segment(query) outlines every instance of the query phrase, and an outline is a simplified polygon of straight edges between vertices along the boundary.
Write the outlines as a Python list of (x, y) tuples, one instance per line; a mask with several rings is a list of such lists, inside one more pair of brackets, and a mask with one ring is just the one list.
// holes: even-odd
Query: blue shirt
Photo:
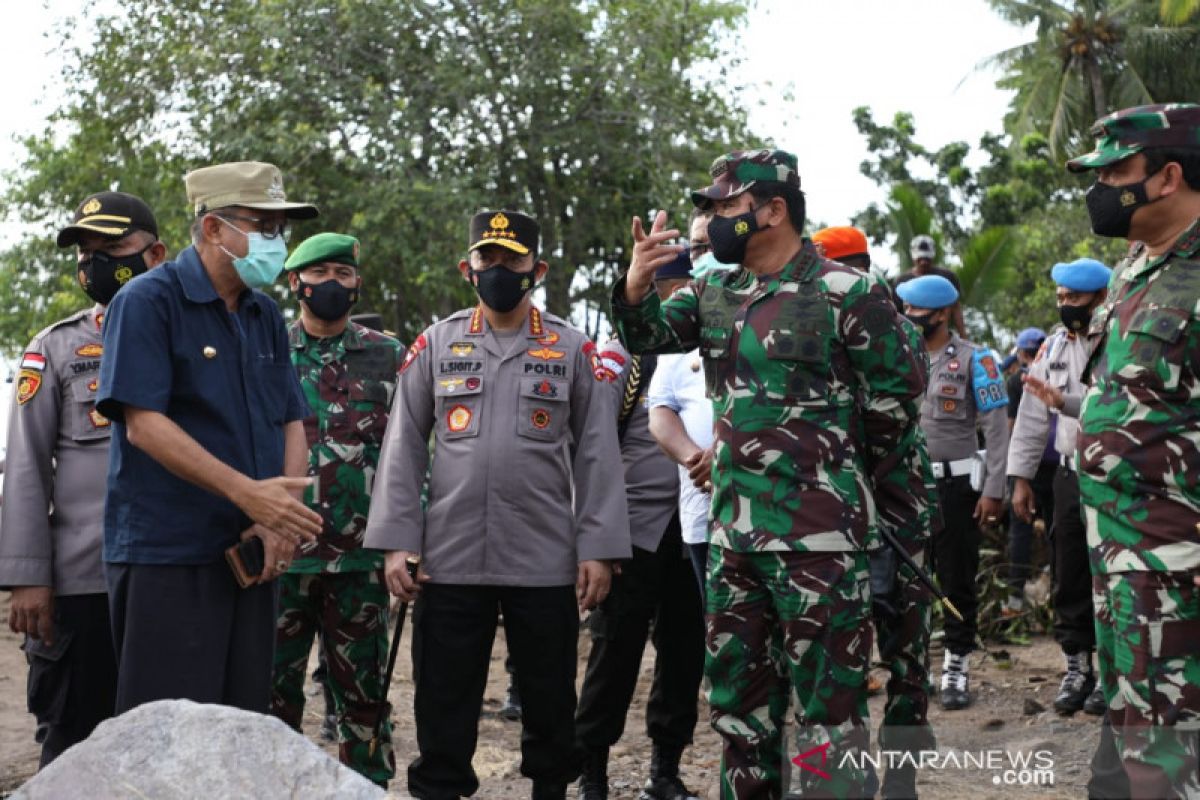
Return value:
[(213, 456), (253, 479), (281, 476), (284, 463), (284, 424), (310, 416), (290, 357), (285, 326), (276, 303), (261, 292), (248, 290), (241, 294), (236, 315), (229, 312), (213, 286), (195, 249), (189, 246), (175, 260), (135, 278), (118, 293), (107, 310), (97, 409), (114, 422), (109, 467), (103, 555), (109, 563), (202, 564), (217, 561), (252, 522), (234, 504), (170, 473), (149, 455), (129, 443), (123, 413), (125, 405), (160, 412), (177, 424)]

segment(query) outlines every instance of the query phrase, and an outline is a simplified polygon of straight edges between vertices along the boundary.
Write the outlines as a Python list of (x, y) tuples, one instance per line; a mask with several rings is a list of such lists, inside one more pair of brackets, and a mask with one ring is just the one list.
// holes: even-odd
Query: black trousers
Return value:
[(609, 747), (620, 740), (640, 672), (642, 655), (651, 629), (656, 656), (652, 685), (646, 708), (647, 734), (651, 741), (664, 747), (681, 749), (691, 743), (697, 721), (697, 700), (703, 671), (705, 634), (701, 601), (690, 557), (685, 557), (678, 519), (676, 514), (654, 553), (634, 546), (632, 560), (626, 561), (605, 602), (589, 618), (592, 643), (575, 721), (577, 742), (585, 751)]
[(520, 587), (426, 584), (415, 604), (413, 622), (414, 706), (419, 757), (408, 767), (408, 790), (416, 799), (439, 800), (473, 795), (480, 785), (471, 764), (477, 741), (479, 718), (499, 612), (503, 612), (505, 630), (522, 704), (521, 774), (543, 784), (567, 784), (580, 774), (574, 747), (575, 680), (579, 621), (574, 586)]
[(1080, 503), (1078, 475), (1067, 467), (1059, 467), (1054, 478), (1055, 510), (1051, 532), (1051, 541), (1053, 549), (1053, 579), (1052, 596), (1054, 607), (1054, 637), (1067, 655), (1095, 649), (1095, 632), (1090, 564), (1086, 536), (1086, 526)]
[[(1025, 582), (1030, 578), (1034, 535), (1033, 525), (1024, 521), (1014, 513), (1009, 513), (1009, 550), (1008, 559), (1010, 563), (1007, 581), (1013, 594), (1022, 594)], [(1041, 519), (1049, 529), (1054, 516), (1055, 501), (1054, 486), (1055, 474), (1059, 467), (1057, 462), (1042, 461), (1030, 483), (1034, 495), (1036, 507), (1036, 518)]]
[(114, 643), (118, 661), (117, 714), (144, 703), (162, 699), (188, 699), (196, 702), (222, 704), (266, 714), (269, 706), (277, 611), (277, 584), (273, 582), (243, 589), (238, 586), (224, 561), (206, 565), (106, 564)]
[(86, 594), (54, 597), (54, 643), (48, 646), (38, 639), (26, 637), (24, 647), (29, 665), (27, 692), (28, 710), (37, 718), (38, 728), (36, 739), (43, 745), (38, 769), (44, 768), (68, 748), (88, 737), (99, 723), (113, 715), (117, 682), (116, 660), (114, 655), (107, 594)]
[(962, 623), (948, 613), (943, 616), (945, 650), (960, 656), (973, 651), (976, 645), (977, 583), (981, 534), (973, 516), (980, 494), (971, 489), (968, 476), (942, 478), (936, 482), (944, 525), (942, 529), (934, 533), (932, 553), (936, 575), (939, 585), (963, 616)]

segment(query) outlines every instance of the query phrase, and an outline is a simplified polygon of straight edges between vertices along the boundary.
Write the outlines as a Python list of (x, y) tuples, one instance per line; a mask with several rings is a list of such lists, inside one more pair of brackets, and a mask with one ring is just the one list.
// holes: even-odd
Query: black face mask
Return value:
[(518, 273), (500, 264), (495, 264), (483, 270), (472, 269), (473, 282), (480, 300), (492, 310), (502, 313), (514, 310), (535, 286), (535, 276), (533, 271)]
[(107, 306), (118, 291), (132, 278), (147, 271), (148, 267), (145, 262), (143, 255), (154, 243), (130, 255), (115, 256), (99, 251), (93, 252), (89, 258), (79, 264), (79, 270), (84, 274), (80, 279), (81, 287), (87, 295), (98, 303)]
[(924, 338), (929, 339), (939, 328), (941, 323), (931, 323), (933, 312), (917, 315), (919, 314), (906, 313), (905, 317), (920, 329)]
[(1069, 332), (1076, 333), (1088, 329), (1092, 315), (1092, 309), (1088, 306), (1076, 306), (1063, 304), (1059, 307), (1060, 319)]
[(1115, 238), (1128, 238), (1133, 215), (1138, 208), (1158, 201), (1149, 199), (1146, 192), (1145, 185), (1152, 175), (1139, 182), (1118, 186), (1097, 182), (1087, 191), (1086, 204), (1093, 232), (1100, 236)]
[(750, 237), (760, 229), (755, 214), (764, 206), (760, 205), (741, 214), (731, 217), (713, 216), (709, 222), (707, 228), (712, 253), (720, 263), (735, 265), (743, 262)]
[(320, 283), (311, 284), (300, 280), (296, 292), (297, 297), (305, 303), (309, 310), (318, 318), (331, 322), (339, 320), (346, 316), (358, 299), (358, 288), (348, 288), (343, 286), (335, 279), (330, 279)]

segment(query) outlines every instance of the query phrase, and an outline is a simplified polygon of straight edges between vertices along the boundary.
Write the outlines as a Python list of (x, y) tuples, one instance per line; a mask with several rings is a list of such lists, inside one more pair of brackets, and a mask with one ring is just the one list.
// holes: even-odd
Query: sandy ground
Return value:
[[(1058, 717), (1052, 710), (1035, 711), (1026, 700), (1050, 710), (1061, 672), (1061, 653), (1048, 638), (1036, 638), (1027, 646), (1004, 645), (1011, 657), (1011, 667), (982, 652), (973, 657), (972, 686), (976, 701), (967, 710), (947, 713), (937, 708), (930, 714), (941, 747), (968, 751), (993, 750), (1012, 752), (1047, 749), (1053, 753), (1054, 786), (995, 785), (999, 775), (981, 770), (924, 770), (919, 775), (920, 796), (937, 800), (1000, 798), (1068, 798), (1085, 796), (1088, 763), (1098, 735), (1098, 719), (1081, 714), (1071, 718)], [(497, 714), (505, 687), (503, 630), (494, 649), (475, 762), (482, 786), (476, 798), (510, 800), (529, 796), (529, 783), (518, 774), (520, 724), (502, 720)], [(36, 772), (38, 749), (32, 740), (34, 722), (25, 709), (26, 665), (17, 638), (4, 627), (0, 634), (0, 799)], [(644, 705), (655, 651), (648, 645), (643, 672), (622, 740), (611, 750), (610, 779), (613, 800), (636, 798), (647, 776), (649, 743), (645, 735)], [(707, 723), (708, 705), (702, 699), (695, 744), (684, 755), (683, 780), (703, 797), (717, 798), (720, 740)], [(390, 697), (401, 718), (412, 703), (410, 662), (402, 651)], [(397, 724), (396, 752), (401, 771), (416, 754), (412, 725)], [(314, 739), (320, 724), (321, 700), (315, 697), (306, 712), (305, 732)], [(877, 722), (882, 711), (882, 696), (871, 699), (871, 718)], [(579, 675), (581, 680), (588, 647), (586, 634), (581, 638)], [(7, 592), (0, 601), (0, 620), (7, 620)], [(395, 785), (389, 796), (407, 797), (402, 785)], [(324, 749), (336, 758), (336, 748), (326, 745)], [(935, 653), (935, 663), (940, 666), (940, 653)]]

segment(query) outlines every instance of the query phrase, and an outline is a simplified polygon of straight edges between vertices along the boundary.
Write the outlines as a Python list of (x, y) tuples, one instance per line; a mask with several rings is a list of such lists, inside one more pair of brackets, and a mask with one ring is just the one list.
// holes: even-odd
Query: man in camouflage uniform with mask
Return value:
[(382, 683), (387, 654), (388, 593), (382, 577), (383, 554), (363, 546), (371, 491), (403, 349), (397, 340), (348, 320), (362, 283), (358, 271), (359, 242), (351, 236), (321, 232), (298, 245), (286, 263), (289, 284), (300, 303), (300, 318), (288, 328), (292, 360), (313, 416), (304, 421), (309, 450), (309, 473), (315, 481), (304, 493), (305, 504), (322, 515), (325, 527), (314, 548), (296, 558), (281, 579), (271, 711), (299, 731), (305, 702), (302, 685), (315, 633), (319, 630), (337, 722), (340, 761), (382, 786), (395, 774), (389, 722), (384, 720), (378, 749), (371, 753), (370, 743), (387, 688)]
[(1093, 578), (1099, 671), (1132, 797), (1198, 796), (1196, 732), (1200, 725), (1200, 578), (1200, 510), (1200, 300), (1200, 106), (1183, 104), (1133, 107), (1100, 119), (1093, 128), (1097, 149), (1067, 163), (1072, 171), (1097, 170), (1097, 180), (1087, 194), (1087, 207), (1095, 234), (1133, 241), (1130, 253), (1115, 267), (1107, 301), (1094, 313), (1088, 331), (1094, 345), (1087, 370), (1091, 385), (1082, 403), (1077, 456)]
[[(722, 798), (782, 797), (785, 758), (796, 764), (804, 796), (860, 796), (866, 775), (843, 762), (844, 753), (868, 743), (865, 685), (870, 646), (867, 549), (876, 544), (875, 524), (904, 525), (924, 509), (928, 495), (910, 491), (914, 449), (919, 448), (916, 401), (925, 388), (925, 373), (882, 281), (821, 257), (803, 236), (804, 202), (794, 156), (778, 149), (722, 155), (712, 167), (713, 185), (692, 194), (693, 202), (716, 212), (707, 229), (715, 257), (741, 268), (692, 281), (663, 303), (649, 290), (654, 270), (679, 252), (660, 212), (648, 236), (634, 219), (634, 253), (629, 272), (614, 286), (613, 315), (621, 339), (633, 353), (685, 352), (700, 345), (716, 423), (712, 478), (713, 498), (707, 601), (707, 673), (713, 725), (725, 739), (721, 784)], [(783, 742), (790, 689), (803, 725), (794, 742)]]

